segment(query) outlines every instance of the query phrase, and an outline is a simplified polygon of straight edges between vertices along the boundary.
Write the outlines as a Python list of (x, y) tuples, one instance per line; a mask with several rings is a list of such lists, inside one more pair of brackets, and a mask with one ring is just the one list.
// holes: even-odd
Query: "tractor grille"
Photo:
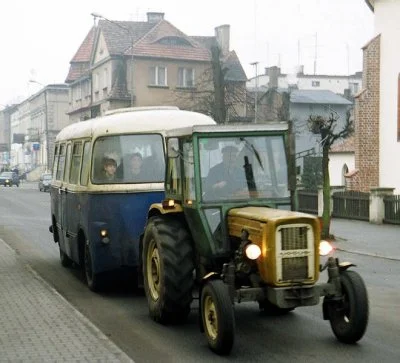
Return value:
[(282, 283), (294, 281), (301, 281), (313, 279), (315, 274), (314, 267), (314, 240), (311, 226), (303, 224), (293, 224), (291, 225), (287, 225), (279, 226), (277, 230), (276, 241), (277, 264), (276, 266), (278, 283)]
[(284, 281), (301, 279), (302, 280), (307, 279), (308, 275), (308, 264), (307, 257), (299, 257), (295, 258), (287, 258), (283, 259), (282, 264), (282, 277)]

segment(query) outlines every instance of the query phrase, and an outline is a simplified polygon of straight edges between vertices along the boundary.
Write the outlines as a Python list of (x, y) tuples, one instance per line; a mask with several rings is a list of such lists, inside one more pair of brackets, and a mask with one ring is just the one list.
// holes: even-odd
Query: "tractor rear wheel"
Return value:
[(143, 269), (144, 287), (149, 309), (149, 313), (153, 320), (163, 324), (176, 323), (180, 323), (186, 320), (190, 312), (190, 306), (193, 299), (192, 292), (194, 284), (193, 272), (194, 268), (194, 257), (191, 237), (184, 223), (178, 219), (174, 219), (169, 216), (155, 216), (150, 219), (146, 227), (143, 240)]

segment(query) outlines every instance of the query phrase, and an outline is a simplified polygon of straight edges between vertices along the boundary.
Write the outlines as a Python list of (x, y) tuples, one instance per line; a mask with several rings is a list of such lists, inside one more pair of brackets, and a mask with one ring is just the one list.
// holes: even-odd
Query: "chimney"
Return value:
[(152, 23), (156, 23), (164, 19), (164, 13), (160, 12), (147, 12), (147, 22)]
[(266, 72), (267, 70), (269, 71), (265, 74), (269, 75), (269, 87), (272, 88), (277, 88), (278, 86), (278, 79), (281, 74), (281, 70), (280, 67), (275, 66), (271, 66), (273, 67), (266, 68)]
[(226, 56), (229, 52), (230, 46), (230, 25), (226, 24), (222, 25), (215, 28), (215, 36), (218, 44), (221, 49), (222, 56)]
[(297, 75), (304, 75), (304, 65), (299, 65), (297, 68)]

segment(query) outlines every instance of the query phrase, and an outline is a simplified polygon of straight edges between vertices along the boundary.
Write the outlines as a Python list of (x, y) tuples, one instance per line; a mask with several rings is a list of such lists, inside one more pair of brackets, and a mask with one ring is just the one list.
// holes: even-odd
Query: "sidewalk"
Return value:
[(15, 252), (0, 238), (0, 362), (7, 362), (95, 362), (134, 362), (97, 328), (58, 293), (34, 272), (28, 265), (24, 265)]
[(400, 226), (386, 224), (378, 225), (363, 221), (334, 218), (331, 223), (330, 233), (334, 235), (335, 239), (334, 244), (338, 250), (354, 253), (378, 257), (395, 260), (400, 260)]

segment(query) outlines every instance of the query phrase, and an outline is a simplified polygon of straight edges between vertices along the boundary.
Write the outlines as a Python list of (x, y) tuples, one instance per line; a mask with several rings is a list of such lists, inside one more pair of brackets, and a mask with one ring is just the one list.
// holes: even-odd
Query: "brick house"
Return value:
[(363, 90), (357, 95), (355, 103), (355, 127), (356, 131), (355, 146), (355, 167), (359, 170), (360, 188), (364, 192), (374, 187), (390, 187), (395, 188), (395, 193), (400, 194), (400, 169), (395, 161), (400, 152), (400, 51), (398, 47), (394, 46), (400, 37), (400, 29), (398, 18), (400, 11), (400, 2), (389, 0), (365, 0), (367, 5), (375, 14), (375, 36), (363, 48)]
[(133, 106), (175, 105), (181, 108), (204, 112), (205, 110), (198, 104), (199, 94), (209, 91), (212, 85), (207, 77), (211, 70), (211, 46), (218, 45), (221, 52), (221, 59), (225, 68), (227, 68), (226, 78), (242, 96), (242, 100), (231, 102), (228, 113), (228, 119), (245, 117), (246, 111), (244, 104), (247, 77), (235, 52), (229, 50), (229, 40), (230, 28), (228, 24), (215, 28), (215, 37), (198, 37), (188, 36), (164, 19), (164, 13), (147, 13), (147, 22), (99, 20), (89, 32), (71, 61), (66, 83), (70, 84), (70, 105), (68, 113), (72, 123), (104, 114), (108, 110)]

